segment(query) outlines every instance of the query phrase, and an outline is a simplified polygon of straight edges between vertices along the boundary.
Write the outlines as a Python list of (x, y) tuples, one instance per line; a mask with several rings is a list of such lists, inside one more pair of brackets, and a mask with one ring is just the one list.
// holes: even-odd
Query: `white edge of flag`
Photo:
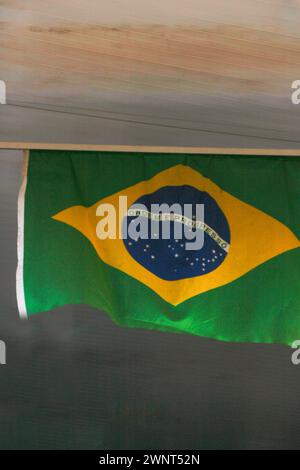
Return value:
[(27, 312), (25, 299), (24, 284), (24, 275), (23, 271), (24, 263), (24, 221), (25, 201), (25, 197), (27, 182), (27, 177), (29, 157), (29, 150), (23, 150), (22, 180), (21, 185), (18, 197), (18, 223), (17, 246), (17, 253), (18, 261), (16, 275), (16, 287), (17, 301), (20, 318), (27, 318)]

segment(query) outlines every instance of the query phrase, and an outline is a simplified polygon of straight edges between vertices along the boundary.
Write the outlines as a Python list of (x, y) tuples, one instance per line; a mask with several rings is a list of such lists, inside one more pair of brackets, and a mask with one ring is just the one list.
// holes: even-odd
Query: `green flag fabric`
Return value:
[(118, 325), (197, 335), (229, 341), (277, 343), (289, 344), (300, 338), (300, 220), (300, 161), (299, 157), (130, 153), (34, 150), (24, 156), (24, 176), (18, 201), (18, 246), (17, 297), (20, 314), (23, 318), (67, 304), (86, 304), (106, 312)]

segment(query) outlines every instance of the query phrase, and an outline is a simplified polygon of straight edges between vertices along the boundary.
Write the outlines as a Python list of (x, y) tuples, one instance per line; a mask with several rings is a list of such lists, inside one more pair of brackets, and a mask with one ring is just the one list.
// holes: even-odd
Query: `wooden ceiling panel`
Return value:
[(290, 103), (291, 82), (300, 78), (300, 2), (275, 0), (255, 1), (188, 0), (184, 2), (128, 0), (93, 0), (88, 2), (65, 0), (28, 1), (0, 0), (0, 79), (6, 80), (8, 106), (15, 107), (14, 111), (0, 107), (0, 138), (5, 141), (4, 121), (15, 116), (16, 122), (9, 123), (22, 133), (22, 119), (26, 106), (34, 113), (33, 108), (48, 109), (45, 113), (61, 112), (77, 114), (81, 123), (83, 114), (90, 115), (90, 119), (111, 118), (127, 120), (129, 116), (150, 121), (158, 125), (178, 119), (182, 128), (192, 127), (228, 131), (234, 134), (244, 134), (271, 139), (278, 133), (278, 137), (297, 145), (297, 126), (299, 111)]

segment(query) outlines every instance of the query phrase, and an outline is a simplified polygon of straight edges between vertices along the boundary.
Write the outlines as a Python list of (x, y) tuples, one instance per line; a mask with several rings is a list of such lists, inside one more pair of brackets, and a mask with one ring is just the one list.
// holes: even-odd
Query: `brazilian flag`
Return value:
[[(35, 150), (24, 156), (24, 176), (19, 197), (17, 292), (18, 304), (21, 318), (67, 304), (86, 304), (105, 311), (118, 325), (197, 335), (227, 341), (281, 343), (290, 344), (300, 337), (300, 220), (300, 160), (296, 157), (249, 156), (63, 151)], [(190, 241), (199, 234), (200, 246)], [(189, 215), (177, 210), (189, 206)], [(203, 215), (199, 216), (198, 207), (203, 207)], [(178, 236), (178, 228), (182, 228), (182, 237)], [(147, 236), (141, 229), (149, 228)], [(161, 208), (155, 214), (153, 207)]]

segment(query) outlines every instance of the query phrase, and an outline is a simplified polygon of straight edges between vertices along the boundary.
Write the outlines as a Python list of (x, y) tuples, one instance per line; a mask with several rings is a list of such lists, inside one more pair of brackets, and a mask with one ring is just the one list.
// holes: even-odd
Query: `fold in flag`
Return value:
[(69, 303), (85, 303), (104, 310), (120, 325), (189, 333), (230, 341), (275, 342), (288, 343), (300, 338), (299, 299), (300, 276), (299, 235), (300, 167), (298, 157), (264, 157), (143, 154), (31, 151), (19, 199), (19, 261), (17, 273), (17, 294), (20, 313), (25, 316)]

